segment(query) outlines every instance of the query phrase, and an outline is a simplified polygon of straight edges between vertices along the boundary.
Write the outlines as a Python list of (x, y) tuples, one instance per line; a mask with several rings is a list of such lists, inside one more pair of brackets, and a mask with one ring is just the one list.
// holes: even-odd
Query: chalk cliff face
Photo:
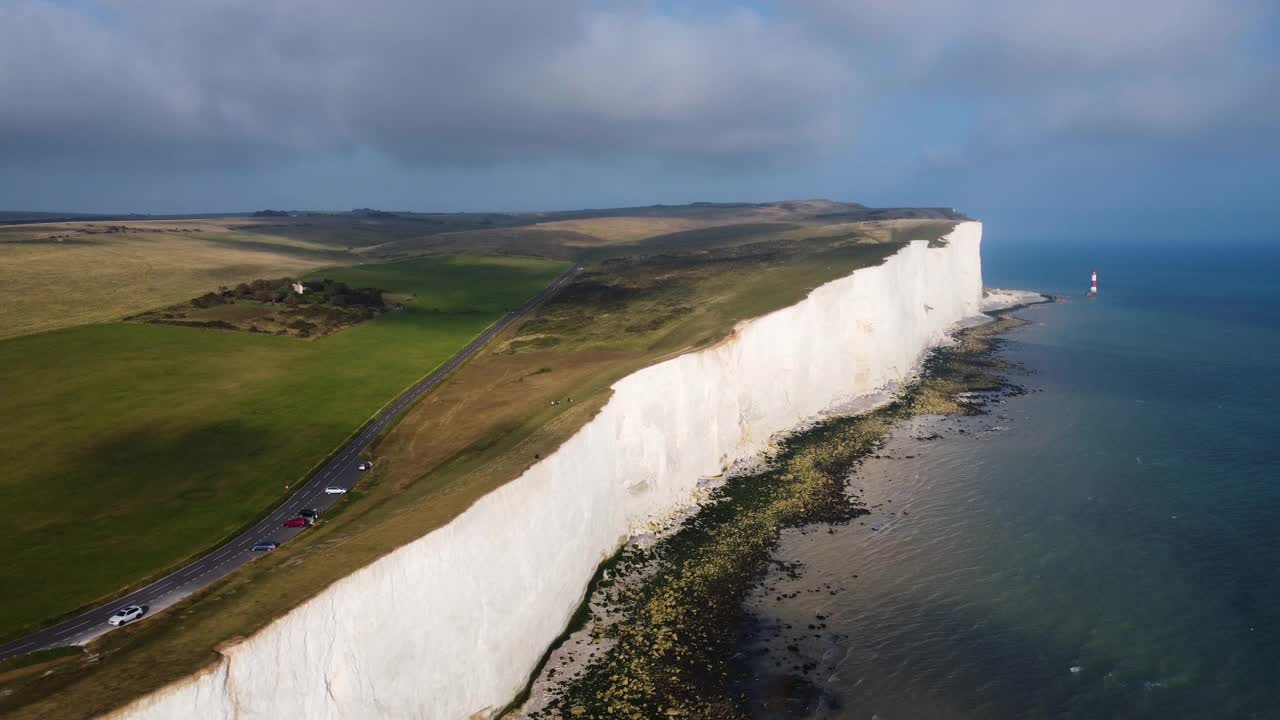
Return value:
[(250, 638), (228, 649), (214, 670), (172, 685), (111, 715), (120, 718), (464, 718), (484, 716), (505, 705), (520, 690), (544, 651), (566, 626), (599, 562), (618, 548), (636, 527), (689, 501), (698, 479), (759, 451), (772, 435), (790, 428), (830, 406), (905, 377), (927, 348), (940, 342), (955, 322), (978, 313), (981, 300), (980, 223), (960, 223), (940, 248), (914, 242), (883, 263), (826, 284), (795, 305), (743, 324), (724, 343), (635, 372), (615, 385), (615, 393), (604, 409), (556, 452), (443, 527), (342, 580)]

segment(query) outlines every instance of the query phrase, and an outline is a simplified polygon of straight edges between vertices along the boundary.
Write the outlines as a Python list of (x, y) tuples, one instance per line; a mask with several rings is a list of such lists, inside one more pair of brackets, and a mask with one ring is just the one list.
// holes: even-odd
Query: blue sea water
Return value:
[[(798, 579), (781, 573), (747, 603), (755, 621), (742, 632), (751, 663), (752, 710), (759, 717), (830, 718), (1280, 718), (1280, 283), (1280, 244), (1209, 239), (1194, 243), (1130, 242), (1120, 237), (1075, 241), (985, 242), (984, 271), (987, 285), (1036, 289), (1061, 295), (1064, 301), (1017, 312), (1032, 323), (1011, 333), (1001, 354), (1026, 366), (1026, 395), (1009, 398), (986, 416), (960, 423), (923, 420), (899, 430), (880, 457), (866, 461), (850, 479), (874, 510), (862, 523), (785, 536), (777, 559), (803, 564)], [(1085, 298), (1089, 271), (1098, 268), (1100, 297)], [(942, 440), (919, 440), (937, 430)]]

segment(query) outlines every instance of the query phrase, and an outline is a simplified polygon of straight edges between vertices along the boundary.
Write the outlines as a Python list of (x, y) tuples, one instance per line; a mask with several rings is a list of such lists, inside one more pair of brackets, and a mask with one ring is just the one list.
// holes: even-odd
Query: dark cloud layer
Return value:
[[(782, 194), (941, 204), (1104, 203), (1182, 187), (1210, 205), (1255, 201), (1276, 177), (1280, 151), (1272, 139), (1280, 126), (1280, 26), (1271, 0), (1079, 0), (1073, 3), (1012, 0), (749, 0), (683, 6), (621, 0), (365, 0), (9, 0), (0, 4), (0, 206), (134, 210), (253, 207), (261, 197), (298, 206), (344, 206), (349, 196), (379, 204), (372, 187), (400, 207), (521, 207), (515, 191), (537, 182), (536, 201), (572, 206), (621, 200), (756, 199)], [(435, 192), (434, 198), (413, 194), (418, 184)]]
[(112, 154), (135, 163), (176, 159), (200, 162), (238, 161), (369, 147), (406, 161), (491, 162), (495, 160), (648, 154), (710, 161), (806, 150), (840, 141), (839, 102), (831, 91), (841, 86), (848, 71), (836, 53), (810, 45), (799, 31), (744, 11), (702, 20), (677, 20), (649, 11), (566, 0), (532, 2), (380, 0), (358, 4), (343, 0), (218, 0), (176, 3), (169, 0), (117, 0), (96, 4), (97, 15), (36, 0), (20, 0), (0, 16), (0, 89), (16, 102), (0, 113), (0, 149), (12, 156), (44, 157)]

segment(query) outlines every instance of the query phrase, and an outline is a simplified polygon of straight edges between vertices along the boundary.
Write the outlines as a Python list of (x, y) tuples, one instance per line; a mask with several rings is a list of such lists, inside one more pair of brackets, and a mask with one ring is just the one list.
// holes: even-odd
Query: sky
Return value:
[(165, 213), (369, 207), (422, 211), (566, 209), (699, 201), (757, 201), (820, 197), (883, 206), (942, 206), (1019, 223), (1036, 218), (1162, 217), (1167, 227), (1199, 227), (1263, 216), (1280, 182), (1280, 4), (1272, 0), (843, 0), (653, 2), (601, 0), (188, 0), (0, 0), (0, 209)]

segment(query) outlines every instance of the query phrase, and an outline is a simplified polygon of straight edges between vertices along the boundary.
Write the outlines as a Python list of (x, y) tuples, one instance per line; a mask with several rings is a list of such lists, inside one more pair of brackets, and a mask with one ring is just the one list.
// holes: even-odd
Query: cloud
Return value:
[(0, 0), (0, 187), (11, 205), (103, 207), (109, 182), (117, 204), (147, 208), (237, 206), (264, 195), (301, 206), (337, 203), (377, 186), (406, 206), (445, 193), (457, 207), (493, 207), (492, 188), (538, 184), (570, 206), (601, 197), (680, 199), (675, 188), (699, 198), (762, 193), (868, 197), (891, 203), (955, 204), (997, 194), (1053, 200), (1072, 183), (1099, 197), (1119, 197), (1138, 187), (1216, 181), (1264, 185), (1280, 166), (1279, 6), (1272, 0), (1082, 0), (1070, 3), (1011, 0), (727, 0), (691, 5), (628, 0), (200, 0)]
[(865, 79), (871, 107), (890, 118), (877, 120), (900, 137), (896, 149), (904, 169), (894, 187), (913, 197), (937, 197), (978, 210), (983, 206), (1166, 206), (1192, 203), (1207, 206), (1256, 203), (1274, 177), (1280, 151), (1273, 138), (1280, 129), (1280, 55), (1277, 51), (1280, 5), (1262, 0), (1076, 0), (1070, 3), (1015, 0), (794, 0), (789, 6), (831, 44), (843, 44)]
[(882, 93), (917, 93), (939, 98), (962, 97), (980, 108), (976, 132), (1020, 142), (1036, 137), (1065, 137), (1103, 133), (1115, 136), (1179, 139), (1228, 123), (1246, 106), (1257, 108), (1256, 95), (1266, 92), (1277, 69), (1274, 52), (1256, 50), (1274, 30), (1275, 7), (1255, 0), (1077, 0), (1071, 3), (998, 0), (796, 0), (814, 23), (849, 41), (858, 60), (882, 79)]
[(852, 81), (849, 65), (837, 50), (813, 44), (799, 26), (741, 9), (679, 19), (642, 6), (571, 0), (508, 3), (495, 0), (209, 0), (194, 4), (164, 0), (101, 0), (90, 4), (60, 5), (40, 0), (10, 0), (0, 11), (0, 153), (15, 162), (119, 163), (130, 166), (235, 166), (353, 150), (373, 150), (410, 163), (482, 164), (513, 160), (637, 156), (678, 163), (740, 163), (815, 151), (844, 141), (848, 124), (838, 92)]
[(1124, 4), (1106, 0), (1077, 0), (1071, 3), (1029, 2), (1018, 0), (795, 0), (794, 6), (831, 29), (866, 46), (888, 49), (895, 59), (909, 61), (918, 73), (936, 73), (944, 63), (963, 58), (965, 67), (987, 62), (992, 75), (968, 78), (989, 86), (1021, 73), (1052, 75), (1057, 83), (1108, 74), (1120, 69), (1129, 74), (1147, 69), (1165, 71), (1179, 67), (1195, 67), (1220, 55), (1254, 28), (1269, 11), (1257, 0), (1133, 0)]

